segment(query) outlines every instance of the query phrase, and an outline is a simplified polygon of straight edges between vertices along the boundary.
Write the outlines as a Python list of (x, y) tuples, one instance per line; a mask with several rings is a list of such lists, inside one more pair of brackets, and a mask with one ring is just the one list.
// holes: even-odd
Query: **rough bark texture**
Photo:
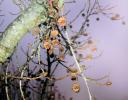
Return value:
[[(3, 37), (0, 41), (0, 62), (2, 62), (6, 61), (7, 58), (13, 53), (15, 48), (17, 44), (28, 31), (32, 28), (37, 25), (42, 21), (44, 21), (48, 18), (45, 17), (46, 12), (47, 13), (45, 8), (44, 8), (43, 4), (38, 4), (40, 3), (33, 2), (30, 7), (21, 14), (15, 21), (11, 23), (7, 29), (6, 29)], [(63, 0), (60, 0), (58, 5), (60, 6), (58, 7), (62, 7), (63, 3)], [(45, 3), (45, 0), (44, 1)]]

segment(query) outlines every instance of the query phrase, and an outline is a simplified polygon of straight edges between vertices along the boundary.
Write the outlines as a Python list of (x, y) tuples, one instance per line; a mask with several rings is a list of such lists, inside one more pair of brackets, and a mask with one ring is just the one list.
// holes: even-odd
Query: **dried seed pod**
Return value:
[(101, 19), (98, 17), (95, 19), (98, 21)]
[(108, 81), (107, 83), (106, 81), (106, 86), (111, 86), (112, 84), (112, 82)]
[(72, 76), (71, 79), (72, 81), (76, 81), (78, 78), (76, 76)]
[(111, 17), (111, 20), (119, 20), (120, 19), (120, 15), (119, 14), (115, 14), (115, 15)]
[(54, 39), (53, 41), (52, 39), (52, 43), (54, 46), (59, 45), (60, 41), (59, 43), (58, 39)]
[[(85, 17), (85, 13), (82, 13), (82, 17)], [(88, 21), (87, 20), (87, 22), (88, 22)]]
[(74, 80), (72, 81), (77, 80), (77, 73), (70, 73), (71, 77), (71, 80)]
[(80, 85), (77, 81), (77, 83), (73, 83), (72, 86), (72, 88), (73, 92), (77, 93), (80, 92)]
[(97, 49), (98, 48), (94, 47), (92, 48), (91, 49), (92, 53), (93, 52), (97, 51)]
[(78, 73), (78, 70), (75, 68), (70, 68), (70, 72), (73, 73)]
[(49, 42), (45, 41), (43, 45), (45, 49), (50, 49), (51, 48), (51, 44)]
[(77, 76), (79, 72), (78, 71), (76, 68), (70, 68), (70, 72), (71, 80), (74, 80), (72, 81), (77, 80)]
[(55, 37), (60, 33), (56, 30), (52, 30), (54, 31), (51, 31), (51, 35), (54, 37)]
[(66, 18), (64, 17), (60, 17), (58, 20), (58, 24), (61, 26), (66, 26)]

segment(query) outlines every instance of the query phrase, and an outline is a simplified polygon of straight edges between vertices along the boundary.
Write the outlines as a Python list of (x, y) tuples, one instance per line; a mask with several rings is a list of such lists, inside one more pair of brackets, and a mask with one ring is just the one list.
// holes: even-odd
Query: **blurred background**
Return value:
[[(105, 16), (101, 15), (98, 15), (91, 17), (90, 21), (90, 25), (88, 29), (88, 31), (93, 39), (97, 42), (96, 43), (98, 50), (98, 54), (101, 53), (103, 54), (90, 62), (86, 62), (89, 67), (85, 74), (90, 77), (97, 78), (107, 75), (109, 75), (109, 79), (108, 80), (112, 81), (112, 86), (106, 87), (108, 86), (101, 86), (88, 82), (93, 95), (96, 97), (96, 100), (128, 100), (128, 77), (127, 79), (128, 73), (128, 52), (127, 54), (128, 48), (128, 23), (128, 15), (127, 10), (128, 8), (127, 3), (128, 5), (128, 0), (99, 0), (100, 4), (103, 6), (110, 6), (115, 7), (110, 11), (113, 13), (118, 14), (121, 16), (121, 20), (113, 21), (109, 18)], [(0, 15), (4, 14), (4, 16), (0, 16), (0, 32), (4, 32), (4, 31), (9, 24), (17, 17), (20, 11), (19, 7), (13, 4), (12, 0), (3, 0), (3, 1), (0, 6), (0, 11), (1, 9)], [(72, 83), (69, 78), (66, 78), (66, 79), (56, 82), (57, 86), (59, 87), (59, 91), (65, 96), (67, 100), (71, 97), (73, 97), (73, 100), (88, 100), (88, 95), (86, 87), (85, 87), (82, 79), (79, 79), (81, 85), (81, 89), (79, 93), (76, 93), (72, 92), (71, 87)], [(71, 10), (70, 14), (66, 15), (69, 20), (76, 14), (84, 7), (84, 0), (76, 0), (76, 3), (70, 3), (65, 5), (65, 12), (69, 10)], [(32, 35), (28, 34), (21, 40), (20, 45), (24, 46), (25, 47), (28, 41), (29, 43), (32, 39)], [(80, 18), (73, 24), (73, 28), (76, 29), (78, 28), (80, 23), (81, 23), (82, 18)], [(63, 74), (65, 72), (64, 71), (61, 67), (57, 69), (56, 74), (58, 76)], [(23, 55), (22, 54), (19, 50), (19, 55)], [(100, 20), (96, 21), (97, 18), (101, 19)], [(70, 0), (65, 0), (65, 2), (69, 1)], [(21, 64), (24, 60), (20, 62)]]

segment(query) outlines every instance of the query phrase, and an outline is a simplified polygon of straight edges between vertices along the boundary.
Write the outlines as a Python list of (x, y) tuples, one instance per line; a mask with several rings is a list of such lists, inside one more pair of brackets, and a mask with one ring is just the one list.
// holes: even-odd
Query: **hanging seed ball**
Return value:
[(52, 30), (54, 31), (51, 31), (51, 35), (54, 37), (55, 37), (60, 33), (56, 30)]
[(70, 73), (71, 77), (72, 82), (73, 81), (77, 80), (77, 74), (79, 73), (76, 72), (74, 73)]
[(76, 76), (72, 76), (71, 79), (72, 81), (76, 81), (77, 79), (77, 77)]
[(80, 92), (80, 84), (78, 83), (74, 83), (73, 82), (72, 87), (73, 92), (77, 93)]
[(72, 72), (69, 74), (73, 77), (76, 77), (77, 75), (77, 71), (76, 72)]
[(97, 51), (97, 48), (95, 47), (93, 48), (91, 48), (92, 53), (93, 52)]
[(52, 39), (52, 43), (54, 46), (59, 45), (60, 41), (59, 43), (58, 39), (54, 39), (53, 41)]
[(85, 13), (82, 13), (82, 17), (85, 17)]
[(78, 70), (75, 68), (70, 68), (70, 72), (71, 80), (74, 80), (72, 81), (77, 80), (77, 78)]
[(89, 22), (91, 20), (87, 19), (86, 22)]
[(86, 24), (88, 28), (90, 25), (90, 24)]
[(70, 68), (71, 73), (78, 73), (78, 70), (75, 68)]
[(106, 81), (106, 86), (111, 86), (112, 84), (112, 82), (108, 81), (107, 83)]
[(101, 19), (98, 17), (95, 19), (98, 21)]
[(46, 41), (45, 41), (43, 45), (45, 49), (50, 49), (51, 47), (50, 43)]
[(112, 20), (116, 20), (120, 19), (120, 15), (118, 14), (116, 14), (112, 16), (111, 19)]
[(68, 26), (71, 28), (72, 28), (72, 25)]
[(64, 17), (60, 17), (58, 20), (58, 24), (61, 26), (66, 26), (66, 18)]

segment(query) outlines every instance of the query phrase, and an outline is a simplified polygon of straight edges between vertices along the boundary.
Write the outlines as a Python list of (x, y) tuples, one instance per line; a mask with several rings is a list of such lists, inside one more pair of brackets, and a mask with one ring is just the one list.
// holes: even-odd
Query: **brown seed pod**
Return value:
[(77, 83), (73, 83), (72, 86), (72, 88), (73, 92), (77, 93), (80, 92), (80, 85), (77, 81)]
[(107, 83), (106, 81), (106, 86), (111, 86), (112, 84), (112, 82), (108, 81)]
[(76, 73), (77, 74), (78, 73), (78, 69), (74, 68), (70, 68), (70, 72), (72, 73)]
[(60, 33), (56, 30), (52, 30), (54, 31), (51, 31), (51, 35), (54, 37), (55, 37)]
[(60, 17), (58, 20), (58, 24), (61, 26), (66, 26), (66, 18), (64, 17)]
[(43, 45), (45, 49), (50, 49), (51, 47), (50, 43), (46, 41), (45, 41)]
[(78, 70), (75, 68), (70, 68), (70, 72), (71, 80), (74, 80), (72, 81), (77, 80)]
[(52, 39), (52, 45), (57, 46), (55, 45), (59, 45), (60, 41), (59, 43), (58, 39), (54, 39), (53, 41)]
[(116, 14), (112, 16), (111, 19), (112, 20), (117, 20), (121, 19), (119, 14)]
[(98, 48), (94, 47), (92, 48), (91, 49), (92, 53), (93, 52), (97, 51), (97, 49)]
[(72, 76), (71, 79), (72, 81), (76, 81), (78, 78), (76, 76)]

